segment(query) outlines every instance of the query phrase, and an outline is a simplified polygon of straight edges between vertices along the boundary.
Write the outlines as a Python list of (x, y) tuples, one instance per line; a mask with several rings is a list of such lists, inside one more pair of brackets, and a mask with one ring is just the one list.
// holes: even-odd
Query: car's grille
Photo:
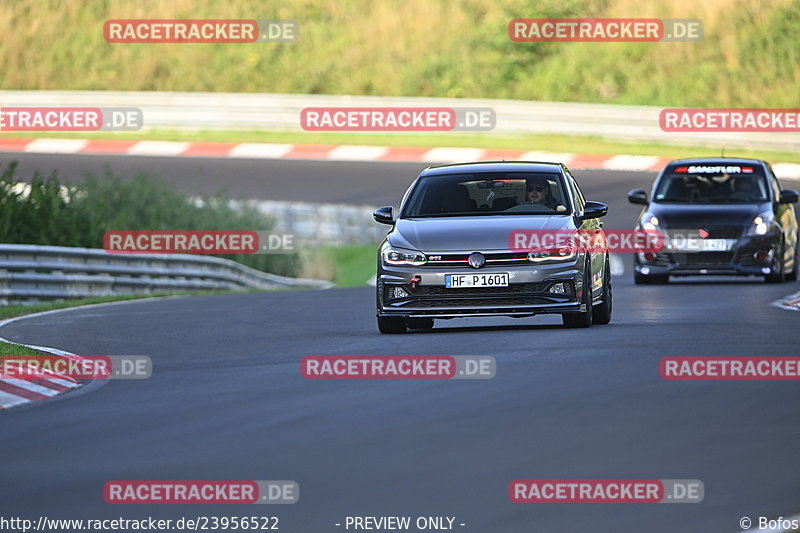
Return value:
[(421, 300), (413, 302), (413, 307), (424, 308), (441, 308), (445, 307), (456, 308), (467, 308), (484, 307), (517, 306), (539, 305), (544, 304), (551, 303), (550, 299), (531, 297), (527, 298), (515, 297), (500, 298), (460, 299), (428, 300)]
[(674, 262), (680, 265), (693, 266), (717, 266), (728, 265), (732, 262), (733, 256), (733, 252), (699, 252), (695, 253), (672, 254)]
[[(498, 252), (494, 253), (488, 252), (483, 254), (486, 259), (486, 266), (493, 266), (529, 264), (527, 257), (527, 252)], [(425, 265), (427, 267), (460, 266), (458, 267), (468, 266), (468, 258), (470, 254), (455, 254), (429, 255), (428, 260)]]
[(541, 283), (529, 283), (513, 284), (506, 287), (481, 287), (459, 288), (447, 288), (443, 286), (421, 286), (414, 292), (414, 296), (424, 296), (441, 295), (452, 296), (477, 294), (522, 293), (541, 293), (546, 291), (551, 282), (543, 282)]

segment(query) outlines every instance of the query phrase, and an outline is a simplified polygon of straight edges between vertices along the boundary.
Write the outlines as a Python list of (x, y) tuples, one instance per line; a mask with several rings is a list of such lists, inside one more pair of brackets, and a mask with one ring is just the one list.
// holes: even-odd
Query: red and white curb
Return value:
[[(16, 378), (0, 373), (0, 410), (3, 410), (36, 401), (47, 399), (81, 386), (80, 382), (72, 378), (64, 376), (31, 379)], [(52, 348), (20, 344), (0, 337), (0, 341), (27, 347), (33, 349), (72, 360), (80, 360), (80, 357), (73, 354)], [(0, 322), (0, 327), (15, 320), (10, 319)], [(36, 371), (41, 374), (41, 370)]]
[[(562, 153), (516, 150), (469, 148), (388, 147), (384, 146), (297, 144), (195, 142), (60, 139), (50, 138), (33, 139), (11, 138), (0, 138), (0, 152), (12, 152), (58, 154), (91, 154), (114, 155), (222, 157), (269, 159), (304, 159), (342, 161), (422, 162), (439, 163), (466, 161), (522, 160), (561, 162), (572, 168), (639, 171), (659, 171), (669, 162), (670, 158), (654, 156)], [(778, 163), (772, 166), (780, 179), (800, 179), (800, 164)]]
[[(0, 375), (0, 411), (37, 401), (51, 398), (69, 391), (75, 390), (86, 385), (85, 381), (81, 382), (70, 378), (27, 379), (11, 378), (5, 375)], [(0, 328), (16, 321), (75, 310), (126, 304), (141, 302), (141, 299), (83, 305), (29, 314), (0, 321)], [(38, 351), (72, 360), (81, 360), (82, 358), (75, 354), (51, 347), (20, 343), (0, 337), (1, 342), (22, 346)], [(174, 296), (165, 296), (145, 299), (149, 301), (159, 300), (176, 297)]]

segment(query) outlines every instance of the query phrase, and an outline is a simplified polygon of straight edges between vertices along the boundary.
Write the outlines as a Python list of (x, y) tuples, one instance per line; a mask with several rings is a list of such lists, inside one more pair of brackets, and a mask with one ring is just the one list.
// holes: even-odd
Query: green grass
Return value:
[(340, 287), (346, 287), (365, 286), (368, 279), (376, 274), (376, 267), (377, 245), (366, 245), (362, 246), (349, 246), (324, 249), (333, 262), (335, 274), (333, 281)]
[(301, 255), (303, 265), (302, 276), (333, 281), (337, 287), (352, 287), (365, 286), (367, 281), (375, 275), (376, 269), (377, 243), (368, 245), (350, 245), (338, 247), (324, 247), (305, 250)]
[[(456, 3), (444, 0), (288, 0), (280, 2), (189, 0), (149, 0), (143, 3), (120, 0), (34, 0), (0, 2), (0, 89), (252, 92), (283, 93), (508, 98), (531, 100), (716, 107), (794, 107), (800, 90), (800, 51), (796, 44), (796, 29), (800, 23), (800, 6), (794, 0), (741, 0), (733, 1), (659, 0), (645, 3), (640, 0), (464, 0)], [(683, 43), (514, 43), (506, 33), (510, 19), (540, 17), (639, 17), (700, 18), (704, 23), (704, 41)], [(299, 23), (299, 41), (286, 44), (108, 44), (103, 37), (103, 22), (109, 19), (292, 19)]]
[[(513, 136), (462, 134), (387, 134), (375, 133), (363, 134), (341, 133), (279, 132), (251, 131), (208, 131), (190, 132), (150, 130), (136, 133), (67, 133), (37, 132), (24, 134), (20, 133), (0, 133), (0, 137), (21, 138), (72, 138), (148, 140), (198, 142), (227, 142), (231, 143), (250, 142), (298, 144), (445, 147), (459, 147), (596, 154), (627, 154), (661, 156), (670, 158), (719, 155), (720, 148), (691, 145), (672, 145), (652, 143), (618, 141), (588, 136), (542, 135), (519, 135)], [(800, 152), (737, 149), (727, 148), (726, 156), (753, 157), (775, 162), (800, 163)]]
[(0, 357), (18, 355), (42, 355), (46, 353), (44, 352), (34, 350), (26, 347), (0, 341)]

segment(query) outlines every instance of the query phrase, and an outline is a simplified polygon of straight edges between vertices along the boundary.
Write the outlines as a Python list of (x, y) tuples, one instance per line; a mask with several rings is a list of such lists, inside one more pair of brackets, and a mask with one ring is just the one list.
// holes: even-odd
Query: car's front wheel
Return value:
[(800, 265), (798, 265), (798, 260), (800, 260), (800, 236), (799, 234), (795, 242), (795, 251), (793, 268), (791, 272), (786, 274), (785, 279), (787, 281), (796, 281), (798, 277), (798, 268)]
[(602, 298), (602, 303), (598, 304), (593, 308), (592, 321), (593, 324), (604, 325), (610, 323), (612, 312), (612, 281), (609, 261), (607, 256), (604, 268), (603, 280), (604, 282)]
[(379, 331), (384, 334), (396, 334), (405, 333), (407, 329), (407, 324), (405, 319), (396, 317), (385, 317), (377, 316), (377, 322)]
[(592, 322), (593, 309), (591, 291), (591, 271), (588, 263), (584, 275), (581, 299), (581, 304), (586, 307), (586, 312), (570, 313), (566, 313), (562, 314), (562, 321), (564, 326), (568, 328), (586, 328), (591, 326)]
[(786, 278), (784, 256), (784, 245), (782, 245), (780, 251), (779, 258), (779, 272), (765, 275), (765, 281), (768, 283), (783, 283)]

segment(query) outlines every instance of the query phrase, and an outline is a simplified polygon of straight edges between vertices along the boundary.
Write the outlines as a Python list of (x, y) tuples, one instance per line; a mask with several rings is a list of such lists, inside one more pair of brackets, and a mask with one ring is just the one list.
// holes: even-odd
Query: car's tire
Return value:
[(634, 272), (634, 283), (637, 285), (665, 284), (668, 283), (669, 275), (645, 275), (638, 272)]
[(785, 279), (787, 281), (797, 281), (798, 275), (798, 262), (800, 259), (800, 235), (799, 235), (795, 242), (795, 253), (794, 264), (793, 269), (791, 273), (786, 274)]
[(407, 324), (405, 319), (396, 317), (384, 317), (378, 316), (377, 318), (378, 328), (381, 333), (386, 334), (398, 334), (405, 333), (407, 329)]
[(782, 283), (786, 280), (785, 265), (783, 260), (784, 254), (784, 246), (786, 245), (781, 245), (780, 252), (778, 256), (780, 259), (780, 269), (778, 273), (765, 275), (765, 282), (768, 283), (776, 283), (774, 284)]
[(562, 322), (565, 327), (570, 328), (587, 328), (591, 326), (592, 322), (593, 309), (591, 291), (591, 272), (589, 264), (587, 264), (584, 275), (581, 303), (586, 305), (586, 312), (570, 313), (566, 313), (562, 314)]
[(612, 298), (612, 281), (609, 262), (607, 257), (604, 269), (604, 282), (602, 298), (603, 302), (593, 307), (592, 316), (592, 324), (599, 325), (604, 325), (610, 323), (612, 315), (612, 309), (613, 305)]
[(407, 325), (409, 329), (416, 330), (431, 330), (434, 326), (434, 318), (411, 318), (407, 320)]

